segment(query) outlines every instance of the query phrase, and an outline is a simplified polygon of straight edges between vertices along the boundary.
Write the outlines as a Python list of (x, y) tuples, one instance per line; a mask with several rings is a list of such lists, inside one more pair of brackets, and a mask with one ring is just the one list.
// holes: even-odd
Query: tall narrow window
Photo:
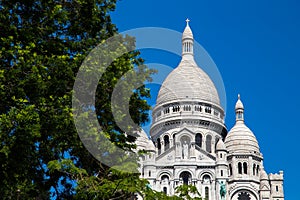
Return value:
[(162, 154), (161, 153), (161, 145), (160, 138), (158, 138), (157, 141), (158, 155)]
[(210, 153), (211, 153), (211, 148), (212, 136), (211, 135), (207, 135), (206, 138), (206, 151)]
[(148, 176), (151, 177), (151, 171), (149, 169)]
[(218, 148), (216, 148), (218, 143), (220, 139), (219, 137), (215, 137), (215, 150)]
[(229, 175), (232, 176), (232, 166), (233, 165), (229, 164)]
[(208, 200), (209, 200), (209, 188), (207, 187), (205, 187), (205, 199)]
[(247, 164), (245, 161), (243, 164), (244, 174), (247, 174), (247, 167), (248, 169)]
[(164, 137), (164, 149), (165, 151), (169, 149), (170, 144), (169, 137), (170, 136), (166, 135)]
[(199, 133), (197, 133), (195, 139), (196, 146), (197, 145), (200, 147), (202, 147), (202, 135)]
[(221, 170), (221, 176), (223, 176), (223, 170)]
[(167, 187), (163, 187), (163, 191), (166, 195), (167, 193)]
[(253, 164), (253, 175), (257, 174), (256, 173), (256, 166), (257, 165)]
[(175, 141), (176, 143), (175, 138), (175, 134), (173, 134), (173, 144), (175, 147)]
[(242, 163), (239, 162), (238, 165), (238, 173), (241, 174), (242, 174)]
[(259, 176), (259, 166), (258, 164), (256, 169), (258, 169), (256, 171), (256, 175)]
[(276, 192), (280, 191), (279, 190), (279, 187), (277, 185), (276, 187)]

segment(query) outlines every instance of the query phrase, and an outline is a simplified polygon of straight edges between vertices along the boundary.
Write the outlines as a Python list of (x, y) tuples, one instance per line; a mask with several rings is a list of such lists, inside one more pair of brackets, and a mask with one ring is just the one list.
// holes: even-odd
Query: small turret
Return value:
[(270, 197), (271, 189), (270, 185), (269, 178), (265, 170), (263, 169), (265, 168), (262, 168), (260, 174), (260, 199), (269, 199)]

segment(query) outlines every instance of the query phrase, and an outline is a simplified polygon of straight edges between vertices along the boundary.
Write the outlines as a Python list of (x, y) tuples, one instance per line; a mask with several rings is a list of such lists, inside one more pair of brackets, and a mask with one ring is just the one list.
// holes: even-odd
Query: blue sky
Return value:
[[(187, 0), (183, 1), (159, 0), (146, 1), (142, 0), (123, 0), (118, 3), (116, 10), (112, 15), (113, 22), (118, 26), (120, 32), (139, 27), (162, 27), (182, 32), (185, 26), (185, 19), (189, 17), (191, 27), (193, 31), (195, 40), (201, 44), (209, 54), (216, 64), (224, 81), (227, 99), (226, 124), (229, 130), (234, 125), (234, 106), (239, 92), (245, 107), (245, 119), (247, 124), (255, 134), (259, 142), (261, 150), (264, 156), (264, 165), (267, 173), (274, 173), (284, 169), (285, 183), (284, 181), (285, 199), (290, 200), (297, 200), (297, 182), (300, 178), (298, 160), (300, 156), (298, 151), (299, 135), (300, 101), (300, 50), (300, 2), (288, 0), (280, 1), (276, 0), (270, 1), (260, 1), (256, 0), (246, 1), (219, 1)], [(180, 59), (175, 55), (165, 52), (153, 52), (149, 50), (144, 50), (141, 56), (148, 62), (157, 62), (176, 67)], [(153, 106), (158, 86), (151, 86), (153, 90), (153, 98), (148, 102)]]

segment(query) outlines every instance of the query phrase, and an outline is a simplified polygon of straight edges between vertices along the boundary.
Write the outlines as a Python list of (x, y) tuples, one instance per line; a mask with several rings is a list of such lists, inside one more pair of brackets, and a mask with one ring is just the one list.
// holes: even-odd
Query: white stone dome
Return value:
[(247, 153), (258, 153), (260, 152), (258, 142), (255, 136), (251, 130), (242, 122), (241, 121), (236, 123), (234, 127), (230, 130), (225, 140), (225, 144), (229, 153), (240, 153), (238, 152)]
[(135, 143), (137, 146), (137, 150), (144, 150), (151, 151), (155, 151), (155, 147), (153, 143), (148, 137), (146, 133), (145, 134), (144, 130), (142, 130), (137, 133), (138, 135), (137, 139), (136, 139)]
[(225, 144), (229, 153), (252, 153), (259, 154), (260, 152), (258, 142), (255, 136), (251, 130), (245, 125), (244, 120), (244, 107), (242, 102), (240, 99), (240, 95), (238, 95), (238, 99), (235, 107), (236, 113), (236, 123), (232, 129), (229, 132), (225, 139)]
[(167, 77), (163, 83), (158, 94), (157, 100), (157, 104), (162, 104), (166, 102), (178, 101), (183, 100), (193, 100), (211, 102), (215, 104), (220, 105), (219, 95), (216, 88), (214, 84), (207, 74), (200, 68), (197, 65), (193, 59), (185, 59), (184, 56), (177, 68), (174, 69)]
[(193, 51), (193, 34), (191, 29), (189, 25), (189, 21), (187, 18), (186, 22), (187, 22), (186, 26), (182, 35), (182, 59), (178, 66), (170, 73), (164, 81), (162, 85), (158, 94), (157, 101), (157, 105), (162, 104), (168, 102), (176, 102), (184, 100), (191, 101), (203, 101), (208, 103), (212, 103), (220, 105), (220, 102), (217, 90), (214, 84), (207, 74), (199, 67), (194, 60)]

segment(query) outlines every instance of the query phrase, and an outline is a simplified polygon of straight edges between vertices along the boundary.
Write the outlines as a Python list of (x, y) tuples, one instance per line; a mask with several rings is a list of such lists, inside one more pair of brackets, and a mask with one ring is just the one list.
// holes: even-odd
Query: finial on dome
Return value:
[(187, 17), (186, 21), (186, 25), (189, 26), (189, 23), (190, 21)]
[(243, 104), (241, 100), (240, 94), (238, 94), (238, 99), (235, 106), (236, 116), (236, 121), (244, 121), (244, 108)]

